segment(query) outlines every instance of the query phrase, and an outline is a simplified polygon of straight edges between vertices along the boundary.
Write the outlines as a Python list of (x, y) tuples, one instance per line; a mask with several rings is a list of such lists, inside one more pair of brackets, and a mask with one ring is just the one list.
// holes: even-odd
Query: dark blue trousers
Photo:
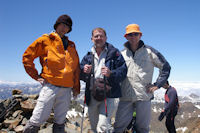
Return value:
[(177, 111), (171, 111), (173, 112), (168, 112), (170, 113), (166, 116), (166, 120), (165, 124), (167, 129), (169, 133), (176, 133), (176, 129), (174, 123), (175, 116), (177, 115)]

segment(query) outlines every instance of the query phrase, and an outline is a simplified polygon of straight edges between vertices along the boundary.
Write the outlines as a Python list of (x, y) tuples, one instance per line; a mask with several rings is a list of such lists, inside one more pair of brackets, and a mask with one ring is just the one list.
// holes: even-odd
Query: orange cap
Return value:
[(124, 38), (127, 34), (132, 33), (141, 33), (142, 35), (142, 32), (140, 30), (139, 25), (135, 24), (128, 24), (130, 25), (126, 26), (126, 35), (125, 33)]

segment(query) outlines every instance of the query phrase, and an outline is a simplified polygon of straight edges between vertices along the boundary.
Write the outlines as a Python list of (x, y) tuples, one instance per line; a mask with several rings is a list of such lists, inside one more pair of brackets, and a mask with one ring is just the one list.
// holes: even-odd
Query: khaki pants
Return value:
[(98, 102), (100, 101), (96, 101), (91, 95), (91, 100), (89, 105), (88, 108), (89, 118), (92, 130), (93, 130), (93, 132), (103, 133), (108, 130), (111, 133), (113, 128), (112, 127), (111, 122), (111, 118), (115, 109), (114, 102), (114, 98), (107, 98), (107, 115), (108, 115), (106, 118), (105, 105), (104, 101)]
[(49, 84), (45, 84), (47, 85), (44, 85), (40, 92), (39, 97), (37, 101), (36, 108), (35, 106), (31, 119), (30, 117), (30, 122), (34, 124), (34, 126), (39, 126), (45, 122), (49, 117), (52, 110), (53, 108), (54, 114), (54, 123), (61, 124), (63, 124), (64, 123), (66, 119), (66, 115), (69, 108), (71, 97), (71, 88), (59, 87)]

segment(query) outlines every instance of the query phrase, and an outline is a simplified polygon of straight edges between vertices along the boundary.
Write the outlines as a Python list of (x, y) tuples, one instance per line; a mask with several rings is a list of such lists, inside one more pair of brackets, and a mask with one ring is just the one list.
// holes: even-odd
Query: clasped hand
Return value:
[[(104, 66), (101, 68), (101, 74), (107, 77), (109, 77), (111, 73), (111, 71), (108, 67)], [(85, 66), (84, 64), (83, 72), (88, 74), (91, 73), (92, 67), (92, 65), (90, 65), (86, 64)]]

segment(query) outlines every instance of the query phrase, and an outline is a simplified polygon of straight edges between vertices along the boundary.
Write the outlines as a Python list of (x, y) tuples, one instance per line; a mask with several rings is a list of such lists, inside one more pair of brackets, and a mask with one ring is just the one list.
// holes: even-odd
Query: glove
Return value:
[(166, 113), (163, 111), (162, 111), (159, 116), (158, 119), (160, 121), (162, 121), (165, 116)]

